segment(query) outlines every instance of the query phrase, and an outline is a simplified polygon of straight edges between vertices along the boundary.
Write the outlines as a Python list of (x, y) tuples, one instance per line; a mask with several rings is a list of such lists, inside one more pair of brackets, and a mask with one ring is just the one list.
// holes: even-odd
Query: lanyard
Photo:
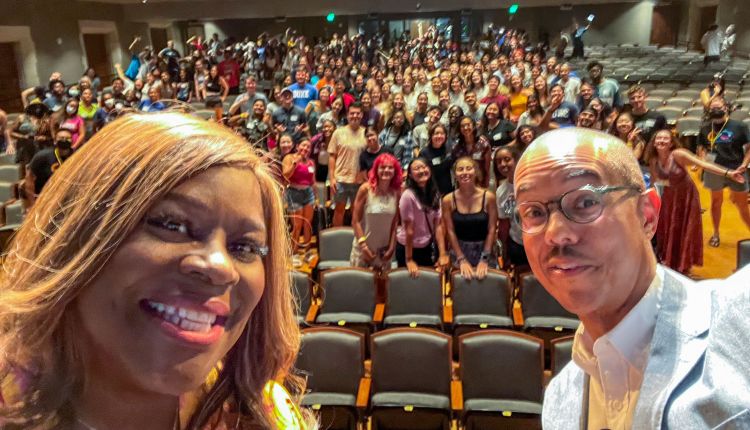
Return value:
[(727, 118), (724, 123), (717, 133), (713, 129), (713, 123), (711, 123), (711, 132), (708, 134), (707, 139), (709, 141), (710, 145), (710, 151), (713, 152), (715, 145), (715, 143), (718, 138), (721, 134), (726, 126), (728, 122)]

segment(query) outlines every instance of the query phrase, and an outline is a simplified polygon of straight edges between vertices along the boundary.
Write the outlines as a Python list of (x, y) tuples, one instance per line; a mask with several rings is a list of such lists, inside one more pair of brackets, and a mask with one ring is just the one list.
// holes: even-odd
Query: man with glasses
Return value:
[(529, 263), (537, 279), (562, 306), (582, 320), (574, 338), (573, 359), (547, 387), (542, 417), (544, 429), (592, 429), (731, 428), (750, 428), (750, 360), (750, 329), (746, 315), (750, 298), (750, 268), (742, 271), (720, 284), (699, 284), (658, 264), (650, 244), (658, 222), (658, 209), (645, 187), (638, 164), (631, 151), (613, 136), (590, 130), (569, 128), (549, 132), (536, 139), (523, 154), (515, 173), (516, 213)]

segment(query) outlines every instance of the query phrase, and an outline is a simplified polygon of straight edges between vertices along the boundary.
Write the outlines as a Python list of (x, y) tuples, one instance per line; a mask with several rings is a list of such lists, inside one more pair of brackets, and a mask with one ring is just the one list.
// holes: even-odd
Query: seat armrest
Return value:
[(383, 303), (380, 303), (376, 304), (373, 316), (373, 323), (376, 324), (380, 324), (383, 322), (385, 310), (385, 304)]
[(360, 381), (356, 402), (356, 408), (363, 410), (367, 408), (369, 404), (369, 399), (371, 382), (371, 378), (367, 377), (362, 377)]
[(454, 411), (461, 411), (463, 408), (463, 403), (462, 384), (460, 380), (451, 380), (451, 409)]
[(309, 324), (313, 324), (319, 312), (320, 308), (319, 304), (315, 302), (311, 303), (311, 304), (305, 317), (305, 322)]

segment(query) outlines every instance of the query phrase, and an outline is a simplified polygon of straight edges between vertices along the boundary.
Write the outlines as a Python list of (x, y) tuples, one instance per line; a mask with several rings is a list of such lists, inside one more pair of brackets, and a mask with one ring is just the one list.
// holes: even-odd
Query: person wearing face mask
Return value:
[(34, 155), (30, 162), (26, 174), (25, 181), (27, 190), (34, 190), (33, 196), (28, 196), (32, 206), (36, 198), (52, 175), (73, 152), (72, 143), (72, 136), (71, 132), (65, 129), (59, 129), (55, 136), (55, 140), (54, 147), (42, 149)]
[(65, 109), (52, 116), (53, 131), (54, 130), (56, 134), (58, 130), (63, 129), (68, 130), (71, 134), (73, 149), (77, 149), (85, 140), (86, 136), (86, 129), (84, 121), (78, 114), (79, 102), (75, 99), (71, 99), (65, 104)]
[[(117, 107), (118, 102), (114, 97), (112, 93), (104, 93), (102, 97), (102, 105), (99, 107), (94, 116), (93, 121), (94, 132), (98, 132), (100, 130), (107, 124), (117, 117)], [(122, 102), (119, 102), (120, 106), (122, 110)]]
[(698, 139), (698, 144), (706, 153), (706, 159), (719, 165), (726, 169), (724, 175), (719, 175), (709, 172), (704, 172), (703, 181), (704, 186), (711, 190), (711, 215), (713, 227), (713, 234), (708, 243), (711, 247), (718, 247), (720, 243), (719, 228), (724, 192), (724, 188), (729, 188), (731, 200), (737, 208), (744, 223), (750, 228), (750, 210), (748, 206), (748, 182), (741, 184), (732, 181), (728, 176), (730, 171), (735, 170), (747, 176), (747, 169), (750, 162), (750, 151), (745, 151), (745, 147), (750, 140), (750, 133), (744, 123), (729, 118), (726, 101), (722, 98), (715, 98), (710, 102), (708, 115), (710, 120), (701, 128)]

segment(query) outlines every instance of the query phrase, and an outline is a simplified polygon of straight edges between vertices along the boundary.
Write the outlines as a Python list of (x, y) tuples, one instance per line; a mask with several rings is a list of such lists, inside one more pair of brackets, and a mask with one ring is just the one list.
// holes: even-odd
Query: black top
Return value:
[(286, 127), (285, 133), (287, 133), (291, 135), (295, 143), (299, 142), (302, 136), (302, 131), (295, 132), (295, 128), (299, 125), (303, 125), (307, 122), (305, 111), (298, 106), (292, 105), (290, 109), (288, 110), (283, 107), (278, 108), (272, 115), (272, 122), (274, 125), (281, 124)]
[(52, 172), (53, 165), (58, 165), (58, 161), (54, 152), (54, 148), (45, 148), (36, 153), (31, 160), (29, 166), (30, 169), (35, 178), (34, 183), (35, 191), (36, 195), (40, 193), (45, 185), (52, 175), (53, 171)]
[(425, 158), (431, 167), (432, 173), (432, 177), (435, 181), (441, 195), (446, 195), (453, 191), (453, 185), (451, 171), (454, 160), (451, 155), (450, 151), (445, 148), (447, 143), (439, 148), (435, 148), (429, 145), (422, 149), (419, 154), (419, 158)]
[(641, 136), (647, 144), (657, 131), (667, 128), (667, 124), (666, 119), (663, 114), (649, 109), (645, 113), (638, 115), (631, 111), (631, 115), (634, 121), (634, 127), (642, 129)]
[[(742, 162), (744, 155), (744, 150), (743, 146), (748, 143), (750, 134), (747, 127), (744, 123), (729, 119), (723, 127), (713, 124), (709, 122), (701, 128), (698, 143), (716, 155), (715, 163), (730, 169), (735, 169), (739, 167)], [(712, 130), (712, 126), (717, 135), (713, 144), (709, 141), (708, 137)]]
[(489, 229), (489, 215), (485, 209), (485, 204), (486, 192), (483, 193), (481, 211), (468, 214), (463, 214), (458, 211), (455, 198), (455, 194), (453, 194), (451, 199), (453, 203), (452, 219), (457, 239), (463, 241), (477, 242), (486, 240)]
[(371, 153), (369, 150), (365, 149), (360, 153), (359, 160), (359, 165), (360, 171), (369, 172), (373, 165), (376, 158), (381, 154), (389, 152), (382, 144), (379, 149), (376, 153)]
[(512, 122), (503, 119), (499, 121), (497, 125), (493, 128), (488, 128), (486, 134), (492, 148), (509, 144), (513, 139), (512, 133), (514, 132), (516, 128)]

